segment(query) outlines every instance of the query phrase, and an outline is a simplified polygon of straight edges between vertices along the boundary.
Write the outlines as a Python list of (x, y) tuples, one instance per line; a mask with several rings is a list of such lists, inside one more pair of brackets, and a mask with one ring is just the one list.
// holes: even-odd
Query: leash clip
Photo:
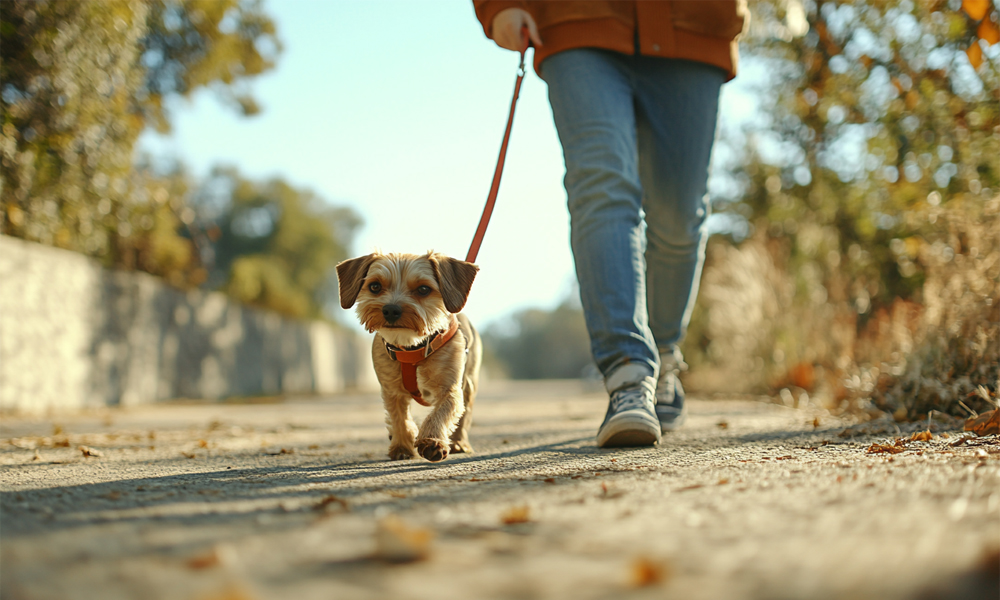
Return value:
[(518, 68), (517, 75), (520, 78), (526, 75), (525, 61), (526, 53), (530, 45), (530, 35), (527, 26), (523, 26), (521, 30), (522, 44), (523, 48), (520, 52), (520, 63)]

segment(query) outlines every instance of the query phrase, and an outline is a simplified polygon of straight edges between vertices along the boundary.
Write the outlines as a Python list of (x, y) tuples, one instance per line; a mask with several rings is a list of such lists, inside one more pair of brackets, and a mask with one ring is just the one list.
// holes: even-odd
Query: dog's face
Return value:
[(357, 304), (356, 313), (361, 323), (370, 332), (377, 332), (391, 344), (404, 347), (416, 345), (429, 335), (447, 328), (450, 321), (449, 314), (460, 312), (466, 301), (478, 269), (476, 265), (430, 252), (425, 255), (375, 253), (345, 261), (337, 265), (340, 298), (342, 307), (348, 309)]

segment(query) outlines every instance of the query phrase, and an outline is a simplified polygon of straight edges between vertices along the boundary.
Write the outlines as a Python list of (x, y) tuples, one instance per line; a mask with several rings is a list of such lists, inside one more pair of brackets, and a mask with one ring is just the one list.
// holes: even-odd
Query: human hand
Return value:
[(534, 20), (528, 12), (519, 8), (508, 8), (498, 13), (494, 18), (491, 25), (492, 36), (496, 44), (501, 47), (512, 51), (521, 52), (523, 48), (522, 28), (527, 27), (530, 41), (537, 47), (543, 45)]

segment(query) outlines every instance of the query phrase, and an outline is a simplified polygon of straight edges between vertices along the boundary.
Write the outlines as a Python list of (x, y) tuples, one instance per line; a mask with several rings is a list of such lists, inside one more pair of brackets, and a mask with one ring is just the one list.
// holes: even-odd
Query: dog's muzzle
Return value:
[(399, 305), (393, 304), (389, 304), (382, 307), (382, 313), (387, 323), (394, 324), (402, 315), (402, 309)]

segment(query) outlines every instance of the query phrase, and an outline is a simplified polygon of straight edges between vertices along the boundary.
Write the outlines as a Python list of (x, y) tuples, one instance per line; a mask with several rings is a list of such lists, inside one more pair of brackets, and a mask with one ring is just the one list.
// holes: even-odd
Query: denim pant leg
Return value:
[(720, 90), (726, 75), (720, 68), (698, 62), (634, 56), (635, 93), (639, 152), (639, 171), (642, 184), (646, 227), (646, 285), (650, 328), (661, 355), (674, 351), (684, 335), (696, 298), (704, 257), (705, 241), (704, 225), (709, 213), (707, 186), (710, 155), (715, 135)]
[(649, 375), (657, 373), (658, 357), (647, 317), (643, 226), (632, 77), (629, 72), (630, 57), (602, 50), (578, 49), (558, 53), (546, 59), (542, 66), (542, 75), (548, 86), (550, 102), (566, 165), (565, 185), (571, 219), (571, 241), (584, 311), (595, 362), (606, 378), (623, 364), (635, 364)]

